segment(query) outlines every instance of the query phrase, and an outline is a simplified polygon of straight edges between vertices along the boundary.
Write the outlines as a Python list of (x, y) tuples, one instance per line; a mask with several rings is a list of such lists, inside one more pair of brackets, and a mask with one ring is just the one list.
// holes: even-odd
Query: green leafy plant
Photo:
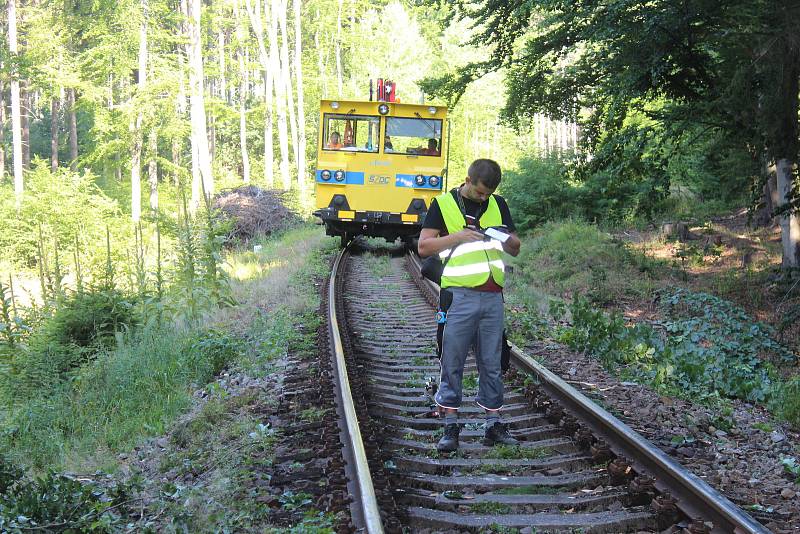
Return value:
[(512, 509), (510, 505), (503, 503), (487, 501), (479, 503), (472, 504), (469, 508), (471, 512), (476, 514), (495, 515), (507, 514), (511, 513)]
[(772, 402), (772, 409), (781, 417), (795, 426), (800, 426), (800, 375), (791, 378), (787, 380), (782, 384), (778, 386)]
[(207, 369), (209, 377), (218, 375), (226, 366), (237, 358), (245, 349), (245, 344), (242, 339), (224, 331), (211, 329), (200, 333), (190, 345), (190, 357), (194, 364), (200, 368)]
[(623, 372), (631, 377), (646, 381), (666, 390), (702, 399), (720, 396), (763, 402), (775, 392), (774, 370), (764, 357), (771, 357), (783, 361), (792, 361), (795, 355), (775, 340), (772, 329), (753, 320), (741, 309), (715, 296), (678, 289), (661, 293), (661, 305), (666, 317), (657, 330), (652, 326), (640, 324), (628, 325), (619, 313), (608, 314), (592, 307), (586, 299), (576, 298), (570, 306), (573, 325), (562, 330), (559, 340), (575, 348), (592, 352), (607, 366), (623, 366)]
[(296, 493), (290, 490), (287, 490), (280, 495), (279, 500), (283, 508), (288, 511), (294, 511), (313, 503), (313, 500), (311, 495), (305, 492), (298, 492)]
[(462, 382), (462, 386), (465, 390), (470, 391), (474, 391), (478, 389), (478, 382), (479, 378), (477, 373), (473, 372), (472, 373), (468, 373), (463, 376)]
[(121, 527), (129, 520), (124, 506), (133, 501), (132, 495), (136, 489), (136, 481), (100, 485), (94, 482), (81, 481), (72, 477), (52, 472), (48, 472), (33, 479), (19, 479), (0, 495), (0, 530), (14, 532), (36, 531), (57, 532), (109, 532)]
[(783, 456), (781, 458), (781, 464), (783, 465), (785, 472), (795, 477), (795, 483), (800, 484), (800, 462), (798, 462), (796, 458)]
[(500, 444), (489, 449), (484, 457), (488, 459), (537, 459), (544, 458), (553, 454), (551, 449), (544, 447), (537, 447), (533, 448), (516, 445), (504, 445)]

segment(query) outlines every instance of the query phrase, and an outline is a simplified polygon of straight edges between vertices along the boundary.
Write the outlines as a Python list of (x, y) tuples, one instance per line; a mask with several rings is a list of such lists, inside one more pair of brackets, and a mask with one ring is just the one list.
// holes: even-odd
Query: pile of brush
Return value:
[(220, 211), (227, 218), (234, 222), (228, 237), (228, 241), (239, 242), (246, 242), (260, 235), (267, 235), (295, 224), (300, 221), (300, 217), (286, 206), (283, 190), (266, 190), (253, 185), (249, 185), (222, 191), (214, 198), (213, 208)]

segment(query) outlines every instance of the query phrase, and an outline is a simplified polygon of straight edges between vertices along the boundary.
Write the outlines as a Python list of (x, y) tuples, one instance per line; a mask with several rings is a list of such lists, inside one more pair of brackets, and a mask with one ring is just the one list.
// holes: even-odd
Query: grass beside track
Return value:
[[(794, 362), (792, 333), (781, 329), (781, 317), (763, 314), (763, 300), (790, 294), (791, 288), (777, 287), (772, 294), (749, 299), (754, 278), (764, 278), (771, 267), (768, 258), (743, 270), (738, 255), (749, 246), (744, 237), (760, 243), (758, 235), (741, 237), (711, 225), (692, 230), (706, 241), (686, 244), (668, 241), (657, 235), (637, 234), (628, 242), (602, 231), (597, 226), (577, 221), (546, 224), (524, 239), (521, 256), (511, 261), (516, 271), (509, 278), (507, 297), (511, 338), (522, 344), (527, 339), (552, 339), (597, 357), (605, 367), (624, 379), (650, 384), (663, 394), (687, 397), (727, 411), (730, 398), (768, 405), (776, 416), (800, 426), (799, 377), (791, 377)], [(754, 317), (764, 318), (769, 322), (761, 324)]]
[[(251, 531), (333, 532), (340, 519), (320, 512), (301, 493), (281, 495), (279, 504), (284, 517), (296, 518), (297, 526), (288, 530), (272, 528), (271, 508), (256, 500), (263, 482), (256, 475), (271, 467), (281, 430), (272, 427), (265, 415), (273, 409), (276, 398), (271, 391), (289, 353), (311, 359), (316, 353), (320, 279), (327, 274), (329, 261), (339, 243), (322, 235), (318, 227), (304, 226), (254, 244), (263, 245), (260, 254), (240, 248), (227, 254), (226, 264), (236, 305), (216, 310), (193, 328), (145, 329), (118, 339), (119, 343), (76, 371), (72, 380), (16, 407), (4, 422), (3, 447), (14, 463), (29, 468), (25, 479), (0, 458), (0, 530), (29, 524), (46, 531), (49, 525), (68, 525), (77, 530), (189, 531), (194, 532)], [(76, 481), (58, 472), (89, 473), (99, 468), (112, 473), (122, 465), (126, 468), (112, 477), (100, 471)], [(230, 381), (233, 376), (257, 386), (233, 388)], [(324, 414), (310, 411), (301, 413), (303, 420), (314, 421)], [(8, 480), (18, 479), (13, 493), (4, 494)], [(63, 504), (44, 507), (36, 503), (43, 499)], [(204, 400), (194, 399), (198, 389), (202, 389)]]

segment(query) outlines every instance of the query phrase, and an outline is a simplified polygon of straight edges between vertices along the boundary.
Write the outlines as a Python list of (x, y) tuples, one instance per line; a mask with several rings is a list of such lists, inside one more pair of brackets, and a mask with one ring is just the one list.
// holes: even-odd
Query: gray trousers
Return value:
[(479, 388), (476, 403), (485, 409), (494, 410), (500, 409), (503, 404), (503, 389), (501, 365), (501, 348), (504, 319), (503, 293), (479, 291), (470, 288), (452, 287), (447, 289), (453, 293), (452, 303), (448, 311), (442, 339), (441, 373), (439, 388), (434, 400), (440, 407), (456, 409), (460, 408), (462, 400), (462, 381), (467, 352), (475, 340), (476, 348), (476, 361), (479, 373)]

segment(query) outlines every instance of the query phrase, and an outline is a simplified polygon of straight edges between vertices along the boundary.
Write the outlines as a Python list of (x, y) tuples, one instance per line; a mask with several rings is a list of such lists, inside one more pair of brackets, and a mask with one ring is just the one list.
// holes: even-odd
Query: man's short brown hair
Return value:
[(486, 187), (493, 190), (497, 188), (501, 180), (501, 170), (499, 164), (493, 160), (481, 158), (474, 161), (468, 169), (467, 173), (472, 184), (476, 185), (480, 182)]

